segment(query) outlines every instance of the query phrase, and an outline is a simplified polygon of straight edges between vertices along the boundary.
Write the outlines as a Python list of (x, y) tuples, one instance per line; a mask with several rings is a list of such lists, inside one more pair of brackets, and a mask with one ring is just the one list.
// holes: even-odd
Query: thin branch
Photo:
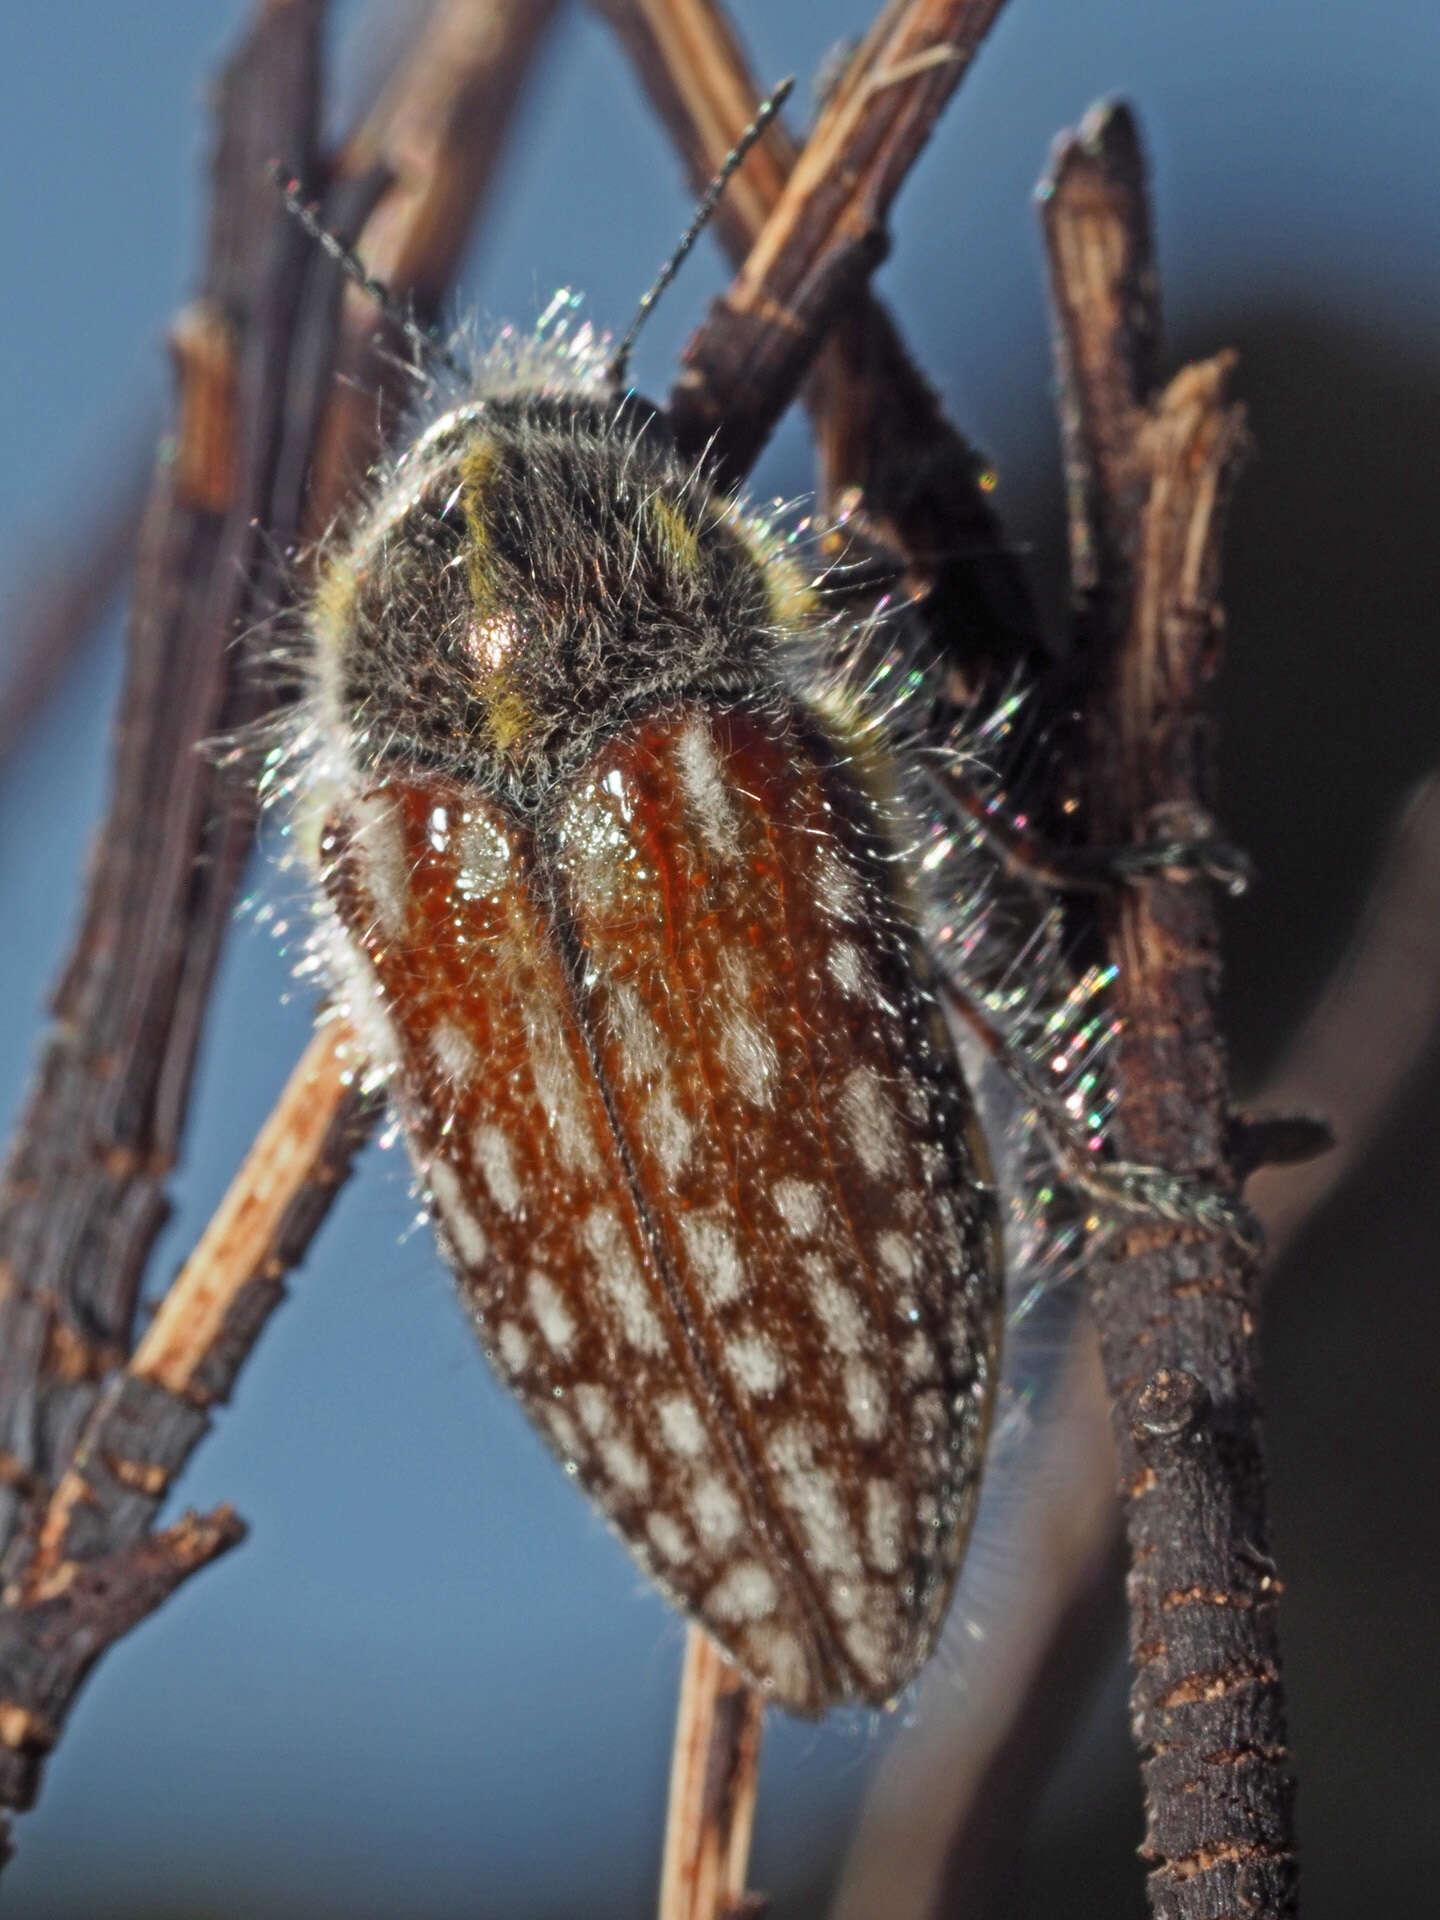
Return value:
[[(371, 276), (413, 305), (422, 324), (436, 321), (473, 229), (476, 208), (487, 203), (508, 138), (557, 10), (558, 0), (439, 0), (403, 64), (344, 146), (331, 170), (325, 217), (329, 225), (371, 181), (383, 180), (387, 190), (365, 223), (357, 250)], [(344, 288), (330, 409), (309, 474), (308, 527), (320, 533), (363, 479), (383, 443), (397, 428), (414, 391), (401, 370), (408, 357), (400, 340), (387, 339), (391, 357), (376, 352), (377, 337), (388, 332), (373, 302), (353, 285)]]
[[(680, 444), (740, 479), (836, 323), (858, 302), (865, 312), (810, 383), (809, 400), (820, 421), (829, 481), (836, 492), (876, 482), (870, 511), (894, 512), (914, 535), (925, 490), (895, 485), (902, 465), (873, 460), (868, 436), (893, 388), (899, 403), (889, 409), (931, 449), (928, 504), (943, 498), (949, 520), (937, 535), (933, 510), (913, 560), (931, 589), (945, 576), (942, 561), (960, 555), (967, 584), (986, 579), (972, 564), (977, 524), (990, 562), (1002, 551), (998, 529), (981, 500), (976, 462), (905, 355), (893, 327), (869, 297), (863, 281), (885, 248), (883, 216), (999, 6), (942, 8), (894, 4), (882, 15), (804, 150), (797, 156), (781, 126), (772, 127), (738, 174), (716, 220), (741, 273), (687, 351), (687, 370), (671, 397), (671, 412)], [(732, 29), (708, 0), (604, 0), (600, 9), (618, 28), (700, 189), (754, 115), (759, 96)], [(692, 1630), (672, 1776), (661, 1912), (664, 1920), (709, 1919), (717, 1910), (717, 1840), (696, 1775), (697, 1752), (708, 1750), (717, 1654)], [(763, 1704), (734, 1677), (736, 1711), (760, 1724)], [(936, 601), (967, 612), (984, 597), (973, 584)], [(743, 1852), (732, 1894), (743, 1887)], [(729, 1751), (722, 1721), (719, 1752)]]
[[(328, 520), (338, 497), (307, 485), (311, 448), (332, 396), (340, 278), (285, 215), (268, 177), (276, 157), (314, 176), (321, 0), (266, 4), (221, 83), (210, 254), (201, 292), (174, 329), (180, 391), (174, 456), (161, 461), (146, 527), (131, 625), (131, 662), (110, 805), (80, 940), (56, 1001), (60, 1024), (42, 1065), (0, 1201), (0, 1536), (9, 1540), (0, 1621), (0, 1724), (20, 1725), (35, 1703), (25, 1691), (53, 1685), (31, 1656), (33, 1583), (57, 1564), (109, 1567), (147, 1517), (143, 1486), (112, 1502), (71, 1501), (62, 1526), (54, 1504), (115, 1391), (123, 1395), (128, 1445), (117, 1458), (173, 1470), (175, 1395), (127, 1372), (111, 1390), (99, 1384), (127, 1356), (142, 1268), (165, 1211), (162, 1184), (177, 1151), (199, 1025), (254, 819), (246, 783), (197, 751), (199, 743), (253, 716), (273, 694), (247, 668), (233, 637), (271, 615), (291, 585), (277, 557), (293, 549), (305, 514)], [(514, 98), (539, 41), (532, 22), (550, 17), (549, 0), (500, 9), (513, 38), (459, 28), (496, 15), (486, 0), (446, 0), (431, 16), (366, 135), (377, 151), (420, 159), (376, 168), (346, 186), (338, 232), (374, 217), (403, 256), (393, 277), (398, 293), (441, 286), (459, 250), (463, 207), (488, 176), (490, 164), (402, 133), (468, 125), (457, 103)], [(33, 1798), (40, 1748), (0, 1743), (0, 1807), (23, 1807)], [(373, 445), (374, 417), (359, 422), (356, 439), (327, 428), (329, 485), (363, 471)], [(243, 1318), (263, 1297), (250, 1290), (215, 1362), (215, 1392), (248, 1350)], [(64, 1617), (46, 1622), (46, 1644), (77, 1687), (94, 1655), (63, 1647)], [(297, 1260), (322, 1210), (310, 1206), (288, 1223), (283, 1259)], [(94, 1638), (93, 1622), (77, 1617), (76, 1631)]]
[[(1113, 1412), (1130, 1550), (1132, 1721), (1142, 1756), (1151, 1911), (1165, 1920), (1219, 1920), (1238, 1911), (1278, 1917), (1297, 1908), (1293, 1816), (1276, 1614), (1279, 1584), (1269, 1552), (1256, 1385), (1257, 1252), (1239, 1235), (1150, 1221), (1126, 1227), (1091, 1262), (1090, 1295)], [(1089, 829), (1098, 844), (1138, 842), (1202, 818), (1211, 774), (1204, 692), (1217, 652), (1219, 540), (1225, 502), (1245, 438), (1239, 410), (1225, 400), (1229, 355), (1188, 367), (1161, 391), (1153, 386), (1158, 313), (1141, 150), (1129, 111), (1108, 106), (1059, 143), (1041, 199), (1060, 343), (1075, 576), (1091, 663)], [(1214, 1010), (1219, 938), (1208, 888), (1164, 877), (1103, 902), (1099, 917), (1117, 973), (1117, 1154), (1223, 1193), (1235, 1193), (1226, 1066)]]
[[(962, 705), (984, 681), (1004, 682), (1017, 667), (1035, 676), (1049, 663), (1028, 583), (989, 501), (994, 479), (988, 464), (947, 419), (936, 393), (910, 359), (890, 312), (863, 286), (835, 315), (803, 390), (817, 441), (821, 499), (829, 512), (842, 518), (851, 542), (895, 560), (910, 593), (923, 598), (928, 627), (953, 668), (955, 702)], [(593, 0), (624, 44), (698, 194), (755, 112), (763, 93), (731, 21), (716, 0)], [(747, 162), (720, 204), (714, 223), (733, 266), (739, 270), (777, 207), (797, 162), (797, 148), (782, 126), (774, 126)]]
[(211, 1423), (208, 1410), (225, 1399), (267, 1319), (284, 1297), (283, 1276), (301, 1255), (333, 1200), (375, 1109), (352, 1090), (352, 1051), (344, 1029), (327, 1024), (311, 1044), (191, 1257), (183, 1267), (127, 1368), (106, 1385), (36, 1531), (34, 1553), (2, 1595), (6, 1613), (0, 1684), (0, 1735), (9, 1804), (22, 1807), (33, 1801), (44, 1757), (57, 1739), (83, 1679), (106, 1648), (161, 1604), (183, 1579), (244, 1538), (244, 1524), (226, 1507), (202, 1519), (190, 1514), (162, 1534), (149, 1531), (160, 1504)]
[[(221, 80), (210, 253), (199, 295), (173, 333), (181, 395), (175, 458), (159, 461), (142, 537), (108, 818), (102, 827), (79, 936), (54, 1001), (55, 1022), (0, 1190), (0, 1443), (41, 1491), (58, 1481), (104, 1374), (126, 1357), (143, 1266), (167, 1210), (162, 1184), (176, 1157), (202, 1012), (251, 832), (247, 799), (198, 746), (252, 711), (233, 638), (256, 614), (262, 551), (257, 531), (286, 418), (279, 378), (300, 297), (304, 257), (263, 180), (264, 161), (278, 148), (310, 152), (317, 108), (318, 0), (267, 11)], [(30, 1503), (11, 1487), (0, 1489), (0, 1541), (12, 1543), (6, 1574)]]
[(741, 1914), (758, 1920), (766, 1908), (744, 1892), (754, 1812), (764, 1711), (763, 1703), (700, 1628), (692, 1624), (688, 1632), (672, 1762), (658, 1920), (738, 1920)]

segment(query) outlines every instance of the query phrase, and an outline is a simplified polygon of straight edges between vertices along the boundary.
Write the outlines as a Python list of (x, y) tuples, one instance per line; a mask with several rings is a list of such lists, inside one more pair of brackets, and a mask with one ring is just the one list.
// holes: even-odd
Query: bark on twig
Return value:
[[(473, 228), (476, 208), (486, 204), (516, 113), (557, 10), (558, 0), (440, 0), (400, 68), (335, 159), (325, 201), (326, 224), (339, 225), (352, 199), (382, 181), (386, 190), (365, 222), (357, 250), (371, 276), (412, 305), (422, 325), (436, 322)], [(399, 425), (414, 390), (402, 371), (410, 356), (366, 294), (349, 284), (344, 287), (330, 407), (307, 477), (309, 532), (321, 533), (363, 479), (381, 447)], [(377, 339), (385, 341), (393, 358), (376, 352)]]
[[(1149, 1221), (1124, 1227), (1092, 1263), (1090, 1294), (1113, 1412), (1129, 1545), (1133, 1726), (1142, 1757), (1151, 1910), (1163, 1920), (1218, 1920), (1238, 1912), (1281, 1916), (1296, 1911), (1296, 1867), (1276, 1612), (1280, 1584), (1269, 1552), (1256, 1385), (1257, 1252), (1238, 1235)], [(1239, 409), (1225, 400), (1230, 355), (1189, 367), (1157, 391), (1158, 304), (1140, 147), (1128, 110), (1108, 106), (1059, 143), (1041, 198), (1058, 328), (1074, 567), (1081, 635), (1091, 654), (1089, 829), (1099, 845), (1137, 843), (1202, 820), (1211, 785), (1205, 687), (1217, 655), (1219, 541), (1225, 503), (1245, 438)], [(1117, 968), (1117, 1154), (1222, 1193), (1236, 1193), (1225, 1058), (1214, 1012), (1219, 937), (1208, 887), (1164, 876), (1101, 904), (1102, 931)]]
[(149, 1529), (171, 1485), (210, 1426), (209, 1408), (224, 1401), (269, 1315), (284, 1297), (283, 1280), (325, 1215), (373, 1116), (373, 1105), (353, 1092), (344, 1030), (327, 1025), (306, 1052), (214, 1218), (175, 1281), (130, 1362), (102, 1391), (72, 1460), (41, 1517), (32, 1557), (4, 1592), (5, 1624), (0, 1684), (0, 1780), (6, 1805), (22, 1807), (32, 1802), (43, 1761), (86, 1674), (106, 1648), (157, 1607), (182, 1579), (243, 1538), (244, 1524), (224, 1506), (204, 1519), (191, 1515), (159, 1535)]
[[(982, 684), (1003, 682), (1016, 668), (1032, 677), (1049, 661), (1028, 584), (988, 498), (993, 476), (987, 463), (948, 420), (935, 392), (910, 358), (891, 314), (863, 285), (837, 310), (802, 391), (816, 437), (821, 501), (861, 542), (897, 559), (910, 593), (924, 597), (927, 626), (953, 668), (955, 702), (962, 705)], [(762, 94), (733, 25), (716, 0), (593, 0), (622, 41), (698, 195), (754, 115)], [(782, 125), (773, 125), (720, 201), (714, 225), (737, 271), (776, 210), (796, 165), (797, 148)], [(976, 13), (967, 27), (972, 35), (984, 24)]]
[(766, 1904), (744, 1890), (754, 1813), (764, 1705), (701, 1629), (693, 1624), (688, 1631), (672, 1761), (658, 1920), (760, 1920)]
[[(93, 1576), (159, 1603), (174, 1583), (150, 1577), (168, 1535), (143, 1537), (158, 1494), (206, 1424), (198, 1406), (128, 1372), (102, 1384), (126, 1360), (143, 1266), (166, 1211), (162, 1185), (178, 1150), (199, 1027), (254, 822), (249, 783), (197, 750), (200, 743), (255, 716), (276, 693), (251, 672), (235, 638), (272, 615), (286, 586), (277, 557), (336, 512), (335, 486), (364, 472), (373, 447), (374, 411), (326, 429), (327, 472), (312, 485), (310, 454), (333, 393), (340, 277), (285, 214), (268, 172), (277, 158), (311, 178), (317, 171), (319, 0), (265, 5), (220, 85), (210, 245), (201, 291), (173, 330), (180, 398), (173, 456), (160, 461), (142, 543), (112, 794), (79, 940), (56, 1000), (57, 1020), (0, 1194), (0, 1532), (6, 1588), (0, 1611), (0, 1808), (30, 1804), (44, 1744), (26, 1731), (33, 1710), (50, 1731), (102, 1645), (92, 1612), (36, 1614), (53, 1575), (87, 1591)], [(438, 290), (457, 257), (469, 207), (490, 174), (502, 103), (512, 104), (552, 9), (548, 0), (443, 0), (367, 124), (361, 154), (382, 156), (339, 194), (331, 222), (344, 238), (367, 216), (384, 231), (396, 293)], [(238, 1299), (189, 1395), (223, 1391), (248, 1347), (247, 1316), (263, 1318), (264, 1288)], [(236, 1537), (231, 1517), (181, 1530), (185, 1572)], [(117, 1459), (140, 1472), (94, 1495), (115, 1420), (125, 1429)], [(273, 1261), (298, 1260), (323, 1207), (297, 1212)], [(469, 127), (479, 100), (485, 135), (461, 151), (423, 133)], [(353, 352), (372, 352), (373, 316)], [(126, 1627), (140, 1615), (116, 1604)]]
[(837, 83), (729, 291), (713, 305), (704, 327), (686, 350), (684, 371), (671, 396), (671, 411), (682, 447), (706, 450), (721, 476), (737, 477), (749, 469), (791, 398), (834, 318), (860, 293), (889, 247), (885, 223), (890, 204), (1004, 0), (890, 0)]
[[(269, 488), (285, 423), (280, 379), (304, 279), (304, 250), (265, 180), (264, 165), (275, 151), (312, 152), (317, 105), (319, 0), (299, 0), (268, 11), (222, 79), (209, 257), (200, 293), (174, 332), (181, 398), (176, 458), (159, 463), (142, 538), (108, 819), (102, 827), (80, 934), (54, 1001), (55, 1020), (0, 1191), (0, 1444), (41, 1492), (58, 1482), (104, 1373), (125, 1360), (144, 1263), (167, 1210), (162, 1184), (176, 1156), (203, 1009), (251, 831), (247, 797), (198, 746), (254, 711), (233, 640), (262, 607), (264, 549), (256, 524), (269, 524)], [(14, 1547), (29, 1505), (16, 1487), (0, 1487), (0, 1542)]]

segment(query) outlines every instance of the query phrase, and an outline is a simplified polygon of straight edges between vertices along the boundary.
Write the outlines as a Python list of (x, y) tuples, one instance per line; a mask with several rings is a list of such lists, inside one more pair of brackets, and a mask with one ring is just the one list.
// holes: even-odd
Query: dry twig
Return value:
[[(1011, 553), (985, 491), (989, 467), (947, 419), (935, 393), (909, 358), (891, 315), (867, 287), (859, 285), (836, 310), (802, 391), (816, 436), (822, 502), (903, 566), (911, 592), (927, 595), (932, 628), (955, 668), (957, 702), (989, 673), (1045, 664), (1036, 617), (1023, 572)], [(594, 0), (620, 37), (698, 192), (753, 117), (762, 94), (732, 25), (716, 0)], [(797, 150), (782, 126), (773, 126), (716, 211), (716, 227), (734, 267), (741, 269), (768, 222), (776, 217), (796, 165)], [(950, 68), (955, 79), (999, 8), (973, 9), (948, 43), (963, 57)]]
[[(1166, 1920), (1294, 1912), (1296, 1895), (1293, 1813), (1275, 1611), (1280, 1587), (1269, 1553), (1256, 1386), (1257, 1252), (1238, 1234), (1153, 1222), (1128, 1226), (1091, 1262), (1090, 1295), (1112, 1407), (1129, 1539), (1133, 1725), (1142, 1756), (1151, 1909)], [(1059, 337), (1074, 582), (1090, 668), (1089, 830), (1100, 845), (1139, 843), (1200, 820), (1211, 782), (1204, 692), (1217, 653), (1219, 541), (1224, 507), (1245, 439), (1239, 410), (1224, 399), (1230, 356), (1191, 366), (1157, 389), (1158, 302), (1139, 140), (1127, 109), (1101, 108), (1058, 146), (1041, 198)], [(1117, 1154), (1227, 1195), (1238, 1190), (1224, 1055), (1213, 1008), (1218, 962), (1214, 906), (1206, 886), (1164, 877), (1101, 902), (1102, 932), (1118, 969), (1116, 1070), (1122, 1096), (1113, 1135)]]
[[(703, 454), (734, 480), (741, 478), (807, 374), (831, 327), (867, 296), (865, 281), (886, 250), (884, 214), (1000, 5), (941, 7), (892, 0), (865, 41), (803, 150), (793, 157), (781, 129), (773, 128), (737, 175), (739, 209), (727, 216), (731, 243), (750, 242), (737, 279), (693, 339), (669, 406), (678, 439), (696, 458)], [(754, 114), (753, 89), (732, 32), (709, 5), (623, 7), (608, 0), (604, 10), (616, 18), (687, 158), (713, 166)], [(665, 1898), (675, 1903), (699, 1872), (706, 1920), (729, 1879), (737, 1898), (743, 1889), (748, 1816), (725, 1838), (726, 1875), (715, 1873), (718, 1838), (705, 1794), (694, 1789), (692, 1755), (710, 1751), (724, 1778), (735, 1763), (726, 1715), (714, 1728), (714, 1688), (702, 1683), (715, 1658), (693, 1636), (679, 1714), (666, 1841)], [(843, 365), (837, 367), (827, 417), (841, 430), (840, 402), (855, 389)], [(875, 333), (894, 343), (894, 377), (919, 385), (883, 316)], [(934, 430), (959, 443), (931, 400)], [(757, 233), (747, 225), (774, 194)], [(743, 1710), (759, 1724), (758, 1702)], [(729, 131), (737, 106), (745, 117)], [(710, 142), (727, 143), (712, 158)]]
[(700, 1627), (689, 1627), (672, 1762), (658, 1920), (737, 1920), (741, 1912), (758, 1920), (765, 1906), (746, 1899), (745, 1882), (754, 1812), (764, 1707)]
[[(250, 806), (197, 746), (251, 711), (232, 641), (267, 585), (256, 516), (263, 516), (285, 416), (277, 378), (300, 296), (304, 257), (264, 188), (263, 163), (280, 146), (308, 155), (315, 125), (318, 4), (306, 1), (270, 12), (223, 77), (210, 253), (201, 293), (174, 332), (182, 402), (175, 460), (159, 464), (142, 540), (110, 810), (98, 847), (80, 936), (54, 1002), (56, 1019), (0, 1192), (0, 1441), (11, 1471), (0, 1493), (6, 1586), (22, 1581), (34, 1547), (34, 1521), (71, 1462), (105, 1374), (125, 1361), (144, 1263), (166, 1212), (162, 1183), (177, 1152), (201, 1015), (250, 835)], [(25, 1613), (8, 1604), (0, 1621), (0, 1694), (13, 1732), (37, 1704)], [(0, 1806), (25, 1806), (34, 1790), (36, 1739), (0, 1738)]]
[[(166, 1210), (162, 1184), (177, 1154), (199, 1027), (254, 821), (249, 790), (197, 748), (257, 713), (264, 692), (233, 638), (271, 614), (283, 592), (274, 557), (335, 511), (338, 496), (306, 485), (317, 428), (331, 400), (339, 278), (282, 211), (268, 168), (280, 156), (308, 178), (317, 170), (319, 0), (264, 6), (220, 86), (210, 250), (201, 293), (173, 329), (181, 385), (175, 458), (160, 462), (142, 544), (112, 795), (79, 941), (56, 998), (57, 1022), (0, 1193), (0, 1533), (7, 1545), (0, 1624), (0, 1808), (24, 1808), (34, 1796), (40, 1760), (99, 1646), (93, 1608), (50, 1613), (49, 1574), (86, 1593), (102, 1575), (148, 1605), (110, 1618), (111, 1637), (161, 1601), (177, 1579), (237, 1538), (232, 1516), (191, 1524), (183, 1537), (132, 1538), (146, 1498), (70, 1502), (60, 1531), (54, 1514), (72, 1467), (102, 1459), (112, 1430), (107, 1376), (126, 1361), (143, 1267)], [(383, 225), (399, 294), (439, 287), (453, 266), (473, 200), (489, 175), (499, 103), (512, 104), (550, 11), (546, 0), (519, 0), (497, 12), (474, 0), (443, 0), (364, 129), (364, 176), (339, 196), (331, 221), (343, 235), (367, 215)], [(170, 1472), (187, 1449), (170, 1429), (180, 1402), (130, 1384), (120, 1460)], [(329, 484), (364, 471), (373, 445), (373, 407), (348, 439), (332, 422), (325, 435)], [(415, 132), (464, 124), (478, 109), (487, 134), (458, 153)], [(234, 1328), (216, 1322), (215, 1377), (225, 1376)], [(307, 1235), (296, 1228), (285, 1254), (298, 1259)], [(498, 18), (510, 37), (473, 27)]]

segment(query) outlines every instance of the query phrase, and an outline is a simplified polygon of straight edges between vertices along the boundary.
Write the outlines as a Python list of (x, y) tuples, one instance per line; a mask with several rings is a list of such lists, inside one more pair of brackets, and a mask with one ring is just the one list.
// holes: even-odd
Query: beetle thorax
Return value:
[(732, 502), (681, 463), (649, 417), (626, 418), (588, 399), (531, 396), (463, 409), (436, 423), (356, 538), (332, 558), (316, 603), (329, 681), (320, 692), (344, 713), (358, 755), (375, 771), (411, 768), (467, 779), (527, 812), (542, 806), (558, 781), (630, 716), (689, 694), (729, 700), (763, 694), (774, 684), (775, 622), (772, 587)]

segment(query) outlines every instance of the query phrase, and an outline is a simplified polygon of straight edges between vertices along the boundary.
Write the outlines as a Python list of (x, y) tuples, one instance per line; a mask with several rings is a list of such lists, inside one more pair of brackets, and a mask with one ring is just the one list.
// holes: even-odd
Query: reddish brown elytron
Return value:
[[(904, 901), (903, 855), (886, 805), (884, 754), (868, 743), (865, 778), (783, 675), (769, 634), (720, 635), (754, 685), (707, 694), (687, 657), (685, 686), (650, 686), (610, 723), (565, 735), (554, 714), (616, 705), (610, 687), (542, 714), (560, 748), (529, 786), (496, 764), (537, 720), (545, 688), (522, 638), (549, 622), (547, 669), (559, 670), (573, 555), (552, 540), (533, 458), (502, 409), (437, 438), (405, 496), (404, 515), (422, 516), (457, 602), (415, 599), (447, 659), (479, 660), (473, 771), (415, 744), (411, 693), (367, 689), (389, 731), (363, 770), (352, 716), (346, 778), (330, 778), (320, 864), (348, 948), (336, 967), (390, 1062), (393, 1096), (487, 1354), (643, 1565), (778, 1702), (810, 1714), (846, 1699), (889, 1700), (927, 1657), (941, 1622), (973, 1511), (995, 1366), (1001, 1264), (983, 1147)], [(646, 608), (672, 610), (708, 565), (766, 587), (724, 504), (636, 434), (594, 465), (573, 518), (631, 520), (624, 573), (606, 556), (604, 632), (619, 631), (631, 682)], [(398, 537), (393, 514), (357, 544), (338, 621), (346, 687), (358, 685), (352, 649), (368, 642), (377, 554)], [(536, 590), (530, 606), (502, 571), (509, 537)], [(592, 416), (578, 401), (560, 452), (572, 464)], [(457, 543), (443, 539), (446, 506), (465, 523)]]

